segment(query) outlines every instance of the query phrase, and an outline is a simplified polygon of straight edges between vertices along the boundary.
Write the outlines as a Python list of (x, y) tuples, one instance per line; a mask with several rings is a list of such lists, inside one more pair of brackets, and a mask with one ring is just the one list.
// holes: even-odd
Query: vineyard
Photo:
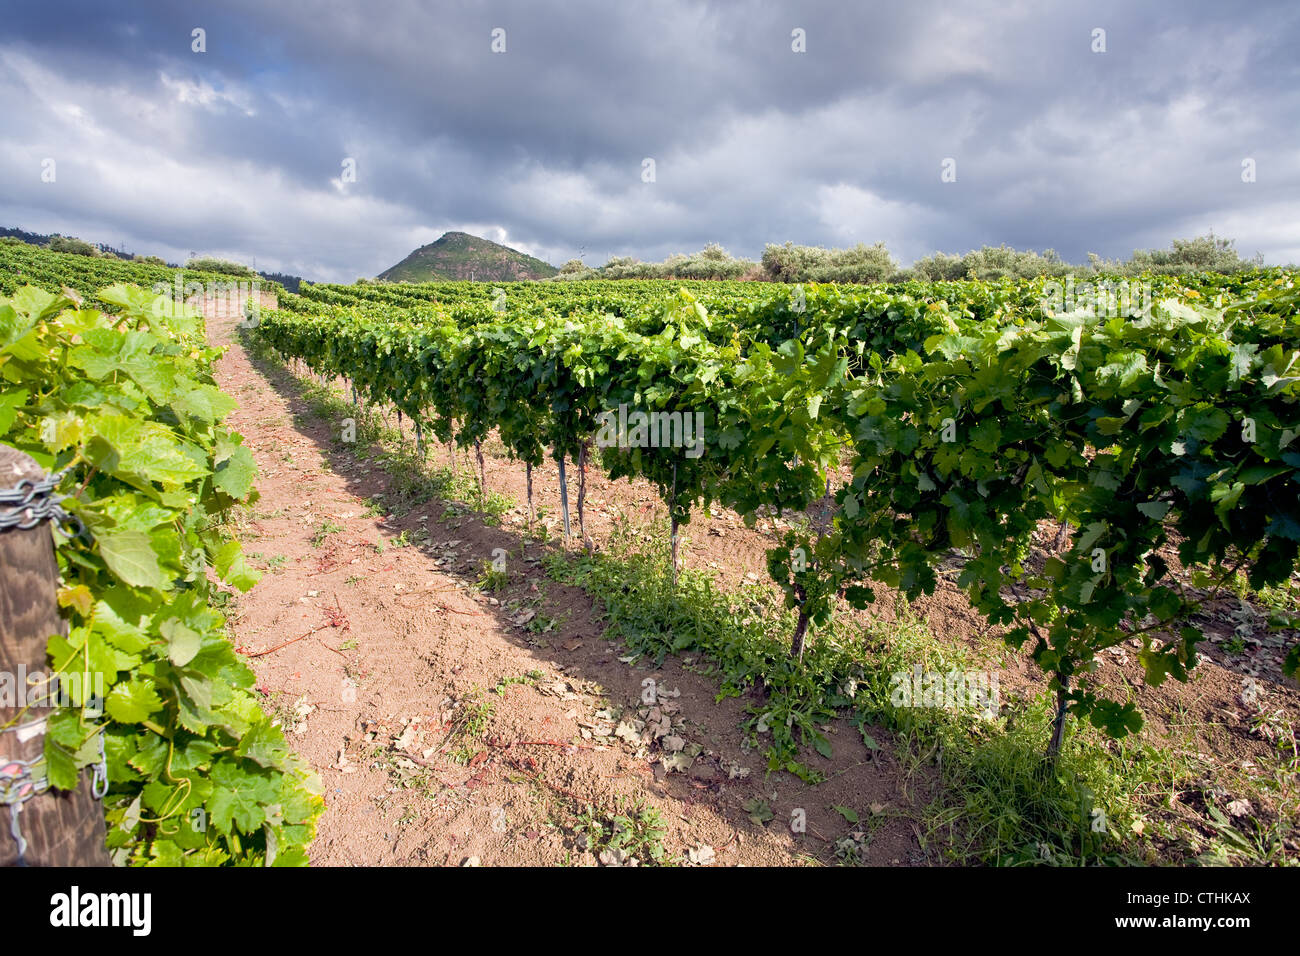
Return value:
[[(1275, 692), (1290, 700), (1300, 662), (1300, 290), (1295, 273), (1276, 270), (1098, 280), (1078, 290), (1047, 279), (858, 286), (652, 281), (310, 285), (242, 316), (238, 345), (312, 389), (334, 410), (334, 442), (346, 447), (357, 427), (390, 434), (416, 469), (443, 459), (476, 487), (467, 507), (491, 519), (486, 457), (523, 473), (524, 543), (546, 538), (548, 524), (533, 498), (555, 482), (562, 533), (546, 559), (549, 576), (598, 600), (611, 634), (655, 664), (688, 654), (724, 697), (744, 701), (742, 732), (769, 776), (788, 773), (815, 790), (836, 747), (829, 724), (848, 718), (873, 750), (881, 727), (920, 753), (951, 753), (938, 772), (978, 779), (1013, 738), (1025, 779), (1063, 778), (1074, 826), (1040, 855), (1052, 826), (999, 818), (996, 836), (963, 835), (973, 858), (994, 862), (1131, 860), (1141, 814), (1090, 829), (1099, 784), (1073, 780), (1148, 734), (1133, 686), (1099, 679), (1099, 660), (1129, 647), (1149, 687), (1196, 681), (1206, 633), (1228, 599), (1265, 610), (1269, 630), (1287, 642)], [(322, 802), (320, 780), (263, 710), (222, 609), (259, 589), (234, 531), (256, 500), (254, 458), (224, 422), (237, 402), (216, 387), (202, 316), (147, 289), (177, 287), (175, 272), (0, 244), (0, 437), (51, 471), (85, 534), (55, 533), (69, 633), (49, 643), (55, 669), (109, 674), (104, 713), (68, 706), (49, 722), (46, 751), (50, 784), (67, 789), (106, 753), (109, 845), (121, 863), (305, 863)], [(892, 692), (929, 655), (864, 639), (887, 597), (906, 607), (947, 582), (963, 593), (981, 628), (1037, 668), (1025, 706), (993, 705), (941, 719), (924, 717)], [(758, 614), (739, 619), (733, 598), (689, 563), (682, 544), (699, 519), (726, 513), (763, 539), (768, 580), (752, 584)], [(654, 541), (629, 549), (592, 539), (590, 486), (652, 488), (666, 521)], [(1295, 799), (1297, 760), (1293, 730), (1272, 734), (1279, 757), (1269, 825), (1280, 855), (1295, 860), (1296, 838), (1283, 822)], [(181, 825), (197, 809), (211, 822), (202, 834)], [(223, 277), (190, 273), (179, 282), (216, 283)]]
[[(839, 599), (864, 607), (878, 582), (914, 597), (934, 588), (938, 564), (951, 557), (963, 562), (960, 583), (991, 624), (1008, 625), (1007, 642), (1031, 647), (1059, 701), (1050, 750), (1057, 752), (1069, 713), (1120, 737), (1142, 726), (1134, 705), (1098, 698), (1081, 677), (1098, 652), (1140, 635), (1147, 680), (1185, 679), (1201, 636), (1188, 620), (1237, 570), (1246, 569), (1253, 588), (1276, 586), (1291, 579), (1300, 542), (1300, 351), (1300, 295), (1288, 275), (1265, 275), (1159, 283), (1153, 308), (1129, 313), (1105, 290), (1077, 311), (1053, 314), (1042, 284), (948, 284), (859, 292), (828, 286), (750, 292), (740, 283), (666, 296), (651, 284), (599, 288), (582, 297), (533, 286), (488, 301), (476, 288), (432, 285), (411, 290), (312, 288), (263, 321), (257, 334), (279, 352), (326, 377), (342, 377), (364, 402), (389, 404), (439, 440), (476, 448), (495, 428), (510, 454), (531, 470), (547, 455), (604, 466), (611, 477), (642, 477), (660, 490), (675, 532), (696, 507), (720, 504), (754, 523), (762, 513), (805, 513), (822, 498), (833, 506), (833, 527), (791, 531), (769, 555), (770, 574), (796, 616), (790, 653), (801, 657), (809, 624), (825, 624)], [(667, 442), (618, 441), (616, 450), (591, 455), (603, 412), (628, 407), (667, 415), (701, 415), (711, 438), (702, 457)], [(1029, 562), (1032, 536), (1044, 520), (1058, 523), (1065, 547), (1045, 561)], [(773, 767), (792, 763), (797, 747), (819, 737), (811, 722), (776, 750)], [(1160, 551), (1176, 542), (1177, 572)], [(1293, 649), (1286, 668), (1294, 677), (1300, 653)]]
[[(27, 284), (57, 292), (65, 288), (79, 290), (82, 295), (90, 295), (117, 283), (133, 284), (145, 289), (166, 287), (168, 296), (181, 297), (194, 294), (194, 290), (237, 281), (235, 277), (219, 273), (180, 269), (110, 258), (99, 258), (40, 249), (15, 240), (0, 241), (0, 295), (12, 295)], [(262, 287), (275, 288), (274, 283), (258, 280)], [(188, 294), (184, 289), (188, 284), (192, 288)]]

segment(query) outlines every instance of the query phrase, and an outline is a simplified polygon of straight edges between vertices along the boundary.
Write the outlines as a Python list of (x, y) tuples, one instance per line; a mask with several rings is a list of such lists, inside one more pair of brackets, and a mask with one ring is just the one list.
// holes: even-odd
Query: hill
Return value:
[[(88, 248), (81, 250), (81, 254), (93, 254), (95, 250), (112, 258), (116, 258), (126, 262), (138, 262), (143, 261), (151, 265), (163, 265), (172, 270), (182, 269), (179, 264), (164, 261), (159, 257), (141, 257), (122, 249), (118, 249), (103, 243), (96, 243), (72, 238), (72, 242), (83, 242)], [(68, 248), (59, 249), (57, 243), (52, 247), (52, 241), (71, 238), (53, 234), (48, 235), (29, 232), (17, 227), (0, 227), (0, 240), (7, 238), (15, 238), (29, 245), (65, 252), (72, 251)], [(276, 272), (260, 271), (256, 273), (271, 282), (284, 286), (290, 292), (298, 293), (302, 277)], [(191, 271), (203, 271), (202, 267), (191, 267)]]
[(416, 282), (446, 280), (509, 281), (547, 278), (556, 274), (558, 269), (543, 261), (502, 245), (461, 232), (448, 232), (434, 242), (418, 248), (399, 263), (379, 275), (380, 280)]

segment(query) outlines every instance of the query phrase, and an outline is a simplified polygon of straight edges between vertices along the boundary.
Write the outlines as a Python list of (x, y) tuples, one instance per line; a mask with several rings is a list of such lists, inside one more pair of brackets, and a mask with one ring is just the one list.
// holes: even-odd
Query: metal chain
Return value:
[(49, 784), (45, 772), (44, 757), (29, 762), (16, 759), (5, 759), (0, 766), (0, 805), (22, 802), (48, 789)]
[(60, 504), (69, 496), (55, 494), (55, 490), (67, 473), (67, 469), (41, 480), (22, 479), (12, 488), (0, 489), (0, 531), (16, 528), (22, 530), (33, 528), (45, 521), (53, 519), (61, 525), (76, 525), (75, 537), (83, 537), (87, 532), (80, 518), (67, 512)]
[(44, 757), (34, 761), (6, 760), (0, 765), (0, 805), (8, 805), (10, 813), (10, 832), (17, 850), (17, 866), (26, 867), (27, 842), (21, 833), (20, 816), (24, 802), (49, 789), (49, 782), (45, 772)]
[(17, 858), (16, 862), (18, 867), (27, 867), (25, 858), (27, 843), (22, 834), (19, 817), (22, 809), (23, 803), (19, 801), (10, 804), (10, 834), (15, 843), (17, 852)]
[[(25, 859), (28, 845), (21, 831), (20, 815), (26, 802), (50, 789), (50, 783), (46, 774), (44, 756), (34, 761), (6, 760), (0, 757), (0, 806), (8, 805), (10, 814), (10, 833), (17, 850), (17, 865), (24, 868), (27, 864)], [(105, 746), (105, 736), (102, 730), (98, 734), (99, 762), (92, 766), (92, 795), (97, 800), (102, 800), (108, 791), (109, 785)]]
[(105, 733), (101, 730), (98, 735), (99, 755), (99, 762), (92, 768), (92, 794), (96, 800), (102, 800), (108, 790), (109, 785), (107, 764), (105, 750)]
[(46, 494), (51, 493), (67, 472), (66, 468), (64, 471), (37, 481), (27, 478), (21, 479), (16, 487), (7, 489), (0, 489), (0, 504), (20, 504), (24, 503), (36, 494)]

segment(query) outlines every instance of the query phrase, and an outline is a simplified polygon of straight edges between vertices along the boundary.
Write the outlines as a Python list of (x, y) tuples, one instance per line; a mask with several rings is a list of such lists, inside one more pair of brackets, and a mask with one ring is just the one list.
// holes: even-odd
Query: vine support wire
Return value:
[(578, 516), (579, 534), (585, 546), (588, 541), (585, 531), (585, 520), (584, 513), (586, 482), (586, 465), (589, 440), (584, 439), (579, 448), (578, 465), (579, 470), (577, 508)]
[(530, 462), (526, 462), (526, 491), (528, 511), (528, 529), (531, 534), (534, 517), (533, 489), (532, 478), (532, 466)]
[(672, 496), (670, 502), (670, 548), (671, 582), (674, 591), (677, 583), (679, 526), (677, 508), (677, 464), (674, 460), (672, 472)]
[(479, 481), (480, 503), (481, 507), (486, 511), (486, 502), (485, 463), (481, 440), (475, 442), (475, 448), (476, 456), (479, 468)]

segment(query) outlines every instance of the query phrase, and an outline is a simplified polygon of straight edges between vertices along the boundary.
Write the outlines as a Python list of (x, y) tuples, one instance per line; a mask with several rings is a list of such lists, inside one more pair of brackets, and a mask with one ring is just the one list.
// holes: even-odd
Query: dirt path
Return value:
[[(249, 654), (268, 707), (281, 714), (291, 742), (322, 776), (327, 806), (311, 856), (314, 863), (327, 865), (596, 864), (628, 862), (619, 849), (643, 863), (654, 854), (656, 815), (664, 861), (767, 865), (834, 860), (834, 841), (852, 830), (833, 805), (879, 815), (864, 862), (893, 865), (923, 862), (888, 748), (869, 752), (851, 727), (831, 727), (837, 776), (815, 788), (784, 772), (765, 777), (765, 759), (742, 745), (743, 701), (714, 702), (718, 685), (671, 661), (656, 669), (605, 638), (585, 593), (549, 582), (535, 566), (542, 548), (508, 527), (488, 527), (434, 499), (401, 516), (376, 513), (369, 503), (390, 491), (391, 477), (330, 439), (336, 425), (309, 414), (296, 381), (283, 370), (256, 366), (233, 335), (233, 317), (209, 315), (210, 335), (231, 348), (216, 368), (217, 382), (240, 403), (228, 423), (243, 434), (260, 467), (259, 499), (240, 535), (252, 564), (266, 571), (259, 585), (233, 602), (232, 627), (242, 651)], [(522, 557), (506, 591), (493, 598), (467, 586), (498, 547)], [(628, 812), (648, 839), (626, 848), (605, 847), (614, 813)], [(503, 607), (512, 598), (530, 599), (555, 629), (536, 633)], [(760, 803), (772, 811), (764, 826), (749, 817)], [(599, 493), (590, 502), (595, 516), (603, 511)], [(647, 703), (648, 678), (659, 692)], [(518, 508), (503, 525), (523, 520)], [(498, 486), (491, 462), (488, 487)]]

